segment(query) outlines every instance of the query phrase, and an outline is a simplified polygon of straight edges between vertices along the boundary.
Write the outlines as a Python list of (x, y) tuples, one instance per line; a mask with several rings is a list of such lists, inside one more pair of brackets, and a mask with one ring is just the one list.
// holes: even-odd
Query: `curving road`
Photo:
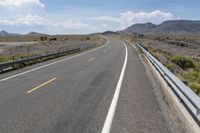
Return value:
[(0, 132), (5, 133), (101, 133), (111, 132), (114, 133), (131, 133), (135, 132), (150, 133), (159, 133), (170, 132), (155, 96), (152, 85), (145, 71), (145, 68), (141, 62), (135, 49), (128, 45), (121, 43), (123, 42), (110, 38), (108, 44), (93, 50), (77, 55), (73, 55), (69, 57), (63, 57), (52, 60), (0, 75)]

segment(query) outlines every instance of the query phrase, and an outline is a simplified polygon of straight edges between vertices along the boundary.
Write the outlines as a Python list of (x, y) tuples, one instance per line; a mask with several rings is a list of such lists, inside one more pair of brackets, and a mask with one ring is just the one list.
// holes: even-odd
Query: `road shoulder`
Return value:
[(129, 51), (129, 55), (127, 67), (119, 98), (118, 104), (115, 115), (112, 127), (111, 132), (115, 133), (128, 132), (135, 132), (158, 133), (163, 132), (161, 133), (166, 133), (170, 132), (170, 130), (166, 121), (163, 115), (164, 115), (156, 97), (156, 95), (154, 91), (154, 86), (150, 80), (145, 68), (135, 49), (128, 45), (127, 46)]

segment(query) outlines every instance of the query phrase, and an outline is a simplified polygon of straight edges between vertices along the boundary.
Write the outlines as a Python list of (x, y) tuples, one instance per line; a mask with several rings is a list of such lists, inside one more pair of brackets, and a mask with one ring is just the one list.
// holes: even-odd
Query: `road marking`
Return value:
[(105, 119), (104, 125), (102, 129), (101, 133), (110, 133), (110, 131), (113, 119), (117, 104), (119, 96), (122, 83), (125, 72), (126, 67), (127, 63), (128, 56), (128, 52), (126, 44), (123, 41), (123, 45), (124, 43), (126, 53), (124, 62), (121, 72), (118, 82), (111, 104), (109, 110), (107, 114), (106, 121)]
[(96, 59), (94, 58), (92, 58), (88, 60), (90, 62)]
[(36, 87), (35, 87), (26, 93), (28, 94), (46, 85), (54, 81), (55, 80), (57, 79), (55, 78), (54, 78), (50, 80)]
[(75, 55), (61, 60), (50, 63), (36, 68), (23, 72), (12, 76), (8, 77), (5, 78), (0, 80), (0, 82), (5, 81), (10, 79), (15, 78), (22, 75), (35, 71), (49, 66), (60, 63), (61, 62), (74, 58), (88, 53), (95, 51), (106, 46), (110, 43), (109, 40), (108, 40), (106, 44), (97, 48), (91, 50), (86, 52)]

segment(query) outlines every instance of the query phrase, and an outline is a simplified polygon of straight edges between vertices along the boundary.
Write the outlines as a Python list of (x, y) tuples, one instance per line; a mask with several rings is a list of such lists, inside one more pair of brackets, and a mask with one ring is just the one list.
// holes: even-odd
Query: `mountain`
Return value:
[(150, 23), (139, 24), (135, 24), (129, 27), (124, 30), (123, 30), (119, 32), (126, 33), (136, 33), (134, 32), (141, 33), (200, 33), (200, 21), (184, 20), (167, 20), (169, 21), (164, 21), (164, 22), (158, 25), (157, 25)]
[(155, 27), (156, 29), (156, 25), (151, 23), (147, 23), (143, 24), (136, 24), (129, 27), (122, 31), (123, 32), (128, 33), (132, 33), (136, 32), (143, 33), (151, 32)]
[(0, 36), (19, 36), (23, 35), (32, 36), (37, 36), (48, 35), (46, 34), (35, 32), (30, 32), (26, 34), (10, 33), (9, 32), (2, 30), (4, 31), (0, 31)]
[(102, 33), (103, 35), (114, 34), (119, 34), (119, 33), (112, 31), (106, 31)]
[(0, 31), (0, 36), (17, 36), (21, 34), (12, 33), (9, 33), (9, 32), (2, 30), (4, 31)]
[(32, 31), (32, 32), (27, 33), (26, 35), (36, 36), (47, 35), (47, 34), (35, 32)]

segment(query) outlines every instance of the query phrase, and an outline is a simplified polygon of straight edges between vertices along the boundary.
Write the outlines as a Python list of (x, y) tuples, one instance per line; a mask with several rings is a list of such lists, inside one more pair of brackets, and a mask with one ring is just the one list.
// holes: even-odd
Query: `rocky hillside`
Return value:
[(136, 33), (134, 32), (141, 33), (200, 33), (200, 21), (184, 20), (168, 20), (170, 21), (165, 21), (162, 23), (158, 25), (157, 25), (150, 23), (139, 24), (135, 24), (129, 27), (124, 30), (123, 30), (119, 32), (128, 33)]

